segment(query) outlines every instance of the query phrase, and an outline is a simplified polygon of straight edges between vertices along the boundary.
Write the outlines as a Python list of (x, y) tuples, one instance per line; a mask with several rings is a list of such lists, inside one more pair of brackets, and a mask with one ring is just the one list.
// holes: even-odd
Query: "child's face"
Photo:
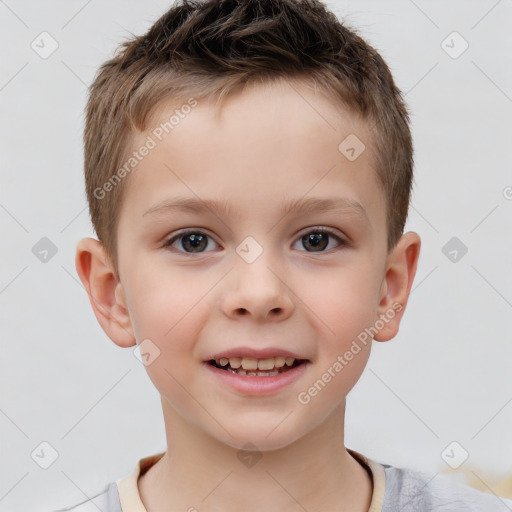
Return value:
[[(160, 109), (149, 131), (134, 138), (133, 151), (143, 146), (150, 136), (158, 143), (129, 175), (118, 228), (119, 282), (115, 295), (120, 304), (125, 304), (136, 341), (151, 340), (161, 353), (146, 369), (161, 395), (167, 421), (196, 428), (231, 446), (240, 447), (250, 441), (262, 450), (281, 447), (312, 432), (336, 410), (343, 410), (346, 395), (358, 380), (369, 357), (371, 340), (360, 335), (392, 307), (384, 301), (390, 288), (386, 282), (387, 263), (385, 201), (372, 166), (371, 140), (366, 123), (338, 109), (330, 102), (297, 83), (251, 89), (228, 100), (218, 120), (213, 119), (213, 106), (200, 102), (160, 142), (151, 132), (181, 105)], [(244, 350), (267, 351), (263, 359), (287, 352), (307, 362), (288, 375), (273, 377), (238, 376), (212, 367), (206, 362), (215, 354), (244, 355)], [(352, 162), (337, 148), (348, 135), (355, 134), (367, 148)], [(283, 214), (285, 204), (310, 201), (334, 201), (332, 210), (319, 206)], [(171, 208), (177, 197), (195, 202), (192, 208)], [(331, 378), (325, 377), (320, 391), (308, 391), (330, 369)], [(229, 208), (229, 213), (215, 210), (212, 200)], [(398, 329), (397, 314), (386, 329)], [(186, 229), (190, 234), (167, 243)], [(362, 209), (355, 209), (344, 201), (361, 204)], [(331, 234), (321, 236), (318, 228), (326, 228)], [(351, 361), (343, 355), (353, 347)], [(342, 369), (334, 364), (343, 357)]]

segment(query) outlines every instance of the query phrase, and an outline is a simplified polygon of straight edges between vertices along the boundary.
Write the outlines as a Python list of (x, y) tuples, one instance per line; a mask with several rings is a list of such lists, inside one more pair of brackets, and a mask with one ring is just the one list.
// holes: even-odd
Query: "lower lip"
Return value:
[(241, 393), (248, 395), (263, 395), (277, 392), (290, 385), (295, 381), (302, 376), (308, 364), (306, 361), (297, 366), (279, 375), (271, 376), (248, 376), (238, 375), (228, 371), (220, 369), (206, 362), (203, 363), (209, 371), (224, 384)]

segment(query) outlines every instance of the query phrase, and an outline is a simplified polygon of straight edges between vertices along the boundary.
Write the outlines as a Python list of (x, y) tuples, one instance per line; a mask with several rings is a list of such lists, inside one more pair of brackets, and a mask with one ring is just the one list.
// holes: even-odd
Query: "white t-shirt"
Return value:
[[(446, 475), (438, 474), (434, 477), (415, 471), (378, 463), (353, 450), (348, 449), (349, 453), (360, 463), (372, 478), (373, 486), (372, 500), (368, 512), (512, 512), (512, 500), (481, 491), (454, 481)], [(164, 452), (140, 460), (130, 474), (108, 485), (106, 489), (96, 496), (80, 504), (56, 512), (127, 512), (147, 512), (141, 500), (137, 484), (138, 478), (162, 457)]]

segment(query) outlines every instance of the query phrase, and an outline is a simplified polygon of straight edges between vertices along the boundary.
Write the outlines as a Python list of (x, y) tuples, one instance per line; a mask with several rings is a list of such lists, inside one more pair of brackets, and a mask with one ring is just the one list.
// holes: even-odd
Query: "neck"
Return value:
[(176, 510), (197, 510), (213, 512), (232, 512), (246, 509), (249, 502), (253, 511), (278, 512), (304, 510), (327, 510), (359, 512), (367, 512), (371, 501), (372, 487), (371, 479), (362, 466), (349, 454), (344, 446), (344, 404), (333, 412), (319, 427), (301, 438), (282, 448), (261, 452), (255, 447), (242, 450), (225, 444), (188, 424), (163, 401), (168, 450), (164, 456), (140, 478), (138, 484), (142, 501), (148, 512), (155, 512), (172, 508)]

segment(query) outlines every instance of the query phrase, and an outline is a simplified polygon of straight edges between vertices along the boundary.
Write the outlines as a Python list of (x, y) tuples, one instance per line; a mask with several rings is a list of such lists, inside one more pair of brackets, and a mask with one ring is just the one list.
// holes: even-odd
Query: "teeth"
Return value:
[(242, 368), (240, 372), (244, 370), (249, 371), (253, 371), (257, 370), (262, 371), (267, 371), (284, 367), (285, 365), (289, 367), (293, 365), (295, 361), (295, 358), (289, 357), (278, 356), (274, 358), (261, 359), (233, 357), (229, 358), (221, 358), (216, 360), (216, 364), (221, 367), (224, 367), (228, 365), (235, 370)]
[(259, 372), (250, 371), (252, 372), (247, 372), (244, 370), (238, 369), (240, 370), (234, 370), (230, 368), (226, 370), (236, 375), (249, 376), (260, 376), (258, 377), (276, 376), (280, 374), (281, 373), (278, 371), (264, 372), (258, 371)]
[(274, 358), (271, 358), (267, 359), (262, 359), (257, 361), (257, 368), (260, 370), (270, 370), (275, 367), (274, 366)]
[(240, 367), (242, 363), (242, 359), (240, 358), (235, 357), (233, 358), (229, 358), (229, 363), (231, 367), (231, 368), (236, 369), (240, 368)]
[(274, 358), (274, 365), (276, 368), (280, 368), (284, 366), (285, 364), (285, 357), (280, 356)]
[(243, 370), (256, 370), (258, 367), (258, 361), (257, 359), (247, 358), (242, 358), (241, 362)]

